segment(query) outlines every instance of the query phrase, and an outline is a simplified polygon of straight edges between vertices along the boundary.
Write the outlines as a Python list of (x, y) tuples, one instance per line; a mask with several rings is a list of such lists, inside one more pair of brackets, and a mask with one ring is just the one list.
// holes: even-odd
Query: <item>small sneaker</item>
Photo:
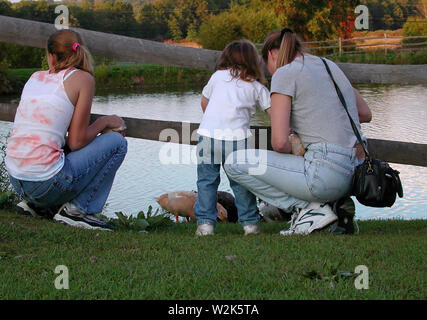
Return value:
[(31, 216), (37, 218), (41, 218), (43, 217), (36, 212), (36, 208), (31, 204), (25, 200), (23, 200), (17, 204), (16, 207), (17, 212), (19, 212), (19, 213), (27, 216)]
[(349, 197), (345, 197), (338, 200), (338, 201), (334, 202), (332, 207), (335, 214), (337, 215), (338, 219), (335, 223), (333, 223), (329, 229), (329, 232), (336, 235), (347, 234), (358, 234), (359, 230), (357, 222), (354, 220), (355, 212), (355, 205), (353, 200)]
[(252, 224), (254, 225), (247, 225), (243, 227), (244, 233), (244, 235), (255, 235), (260, 233), (259, 228), (257, 224)]
[(66, 203), (59, 209), (58, 213), (54, 216), (53, 220), (70, 226), (83, 228), (88, 229), (96, 230), (113, 231), (113, 228), (106, 222), (92, 215), (85, 214), (79, 211), (76, 206), (70, 203)]
[(39, 207), (25, 200), (20, 201), (16, 206), (16, 211), (21, 214), (37, 218), (41, 218), (52, 219), (58, 210), (58, 207), (54, 208), (55, 207)]
[(308, 207), (295, 212), (292, 218), (290, 228), (287, 230), (283, 230), (279, 233), (285, 236), (289, 235), (298, 234), (309, 234), (316, 230), (320, 230), (326, 227), (338, 219), (328, 204), (323, 204), (312, 202), (314, 203), (310, 203)]
[(202, 224), (198, 225), (195, 235), (198, 236), (203, 236), (214, 235), (214, 226), (210, 224)]

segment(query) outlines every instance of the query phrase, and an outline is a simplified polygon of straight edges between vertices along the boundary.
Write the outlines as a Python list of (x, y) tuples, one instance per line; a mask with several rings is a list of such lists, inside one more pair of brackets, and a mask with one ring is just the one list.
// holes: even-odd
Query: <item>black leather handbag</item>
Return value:
[(365, 153), (365, 161), (356, 167), (353, 179), (353, 183), (351, 192), (362, 205), (374, 207), (390, 207), (395, 203), (397, 193), (401, 199), (403, 196), (403, 188), (399, 176), (399, 172), (391, 168), (387, 162), (377, 159), (375, 159), (370, 156), (357, 128), (349, 112), (344, 98), (339, 88), (334, 79), (327, 63), (325, 59), (321, 58), (333, 82), (339, 98), (350, 120), (351, 125), (354, 132)]

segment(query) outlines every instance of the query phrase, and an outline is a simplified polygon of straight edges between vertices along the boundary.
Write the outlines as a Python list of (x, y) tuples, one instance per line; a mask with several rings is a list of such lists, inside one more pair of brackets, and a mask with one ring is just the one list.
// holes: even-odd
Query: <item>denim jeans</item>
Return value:
[[(337, 200), (349, 193), (355, 166), (358, 162), (355, 149), (346, 148), (326, 143), (316, 143), (308, 146), (307, 151), (303, 157), (290, 154), (285, 154), (264, 150), (256, 150), (260, 153), (265, 152), (264, 156), (253, 159), (253, 153), (248, 151), (246, 156), (237, 151), (235, 156), (231, 155), (225, 161), (224, 168), (230, 178), (244, 186), (261, 199), (288, 212), (292, 212), (296, 208), (304, 208), (311, 202), (319, 202), (324, 203)], [(265, 167), (263, 173), (258, 175), (250, 174), (250, 168), (261, 166)]]
[[(221, 164), (224, 164), (225, 158), (234, 151), (241, 150), (243, 153), (247, 147), (247, 140), (231, 141), (217, 140), (202, 136), (199, 136), (199, 141), (197, 147), (197, 158), (198, 162), (197, 169), (197, 180), (198, 196), (194, 207), (194, 211), (198, 224), (207, 224), (216, 225), (217, 211), (217, 192), (220, 181), (220, 170)], [(253, 224), (257, 224), (260, 218), (258, 213), (258, 209), (255, 196), (244, 187), (229, 178), (230, 186), (233, 191), (238, 214), (238, 221), (243, 226)]]
[(120, 133), (112, 132), (97, 137), (89, 144), (83, 148), (73, 152), (66, 154), (63, 168), (53, 177), (45, 181), (29, 181), (19, 180), (9, 176), (12, 185), (17, 193), (26, 200), (38, 206), (43, 207), (59, 206), (67, 202), (72, 202), (82, 212), (88, 214), (101, 213), (110, 192), (116, 172), (120, 166), (124, 159), (127, 151), (127, 141)]

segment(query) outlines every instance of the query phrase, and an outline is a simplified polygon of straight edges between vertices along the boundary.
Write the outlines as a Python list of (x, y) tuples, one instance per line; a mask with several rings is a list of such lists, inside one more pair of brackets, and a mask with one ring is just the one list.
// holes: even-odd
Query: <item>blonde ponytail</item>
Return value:
[(279, 49), (277, 63), (276, 67), (279, 68), (283, 66), (292, 62), (298, 54), (302, 54), (306, 52), (306, 50), (297, 35), (289, 29), (285, 28), (280, 31), (274, 31), (269, 34), (266, 38), (262, 51), (262, 55), (265, 62), (267, 62), (268, 58), (268, 51), (275, 49)]
[(47, 52), (56, 56), (57, 63), (53, 66), (54, 72), (58, 72), (62, 70), (74, 67), (87, 72), (92, 75), (94, 74), (93, 67), (93, 59), (88, 49), (82, 44), (82, 40), (79, 34), (70, 30), (60, 30), (49, 37), (47, 45)]

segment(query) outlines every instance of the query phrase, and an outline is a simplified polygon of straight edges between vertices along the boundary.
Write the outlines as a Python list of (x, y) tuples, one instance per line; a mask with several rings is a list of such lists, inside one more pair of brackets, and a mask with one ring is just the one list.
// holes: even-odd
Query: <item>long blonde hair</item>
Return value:
[(268, 34), (265, 40), (262, 51), (262, 57), (267, 64), (268, 58), (268, 52), (274, 49), (278, 49), (279, 50), (277, 62), (276, 67), (279, 68), (285, 65), (290, 63), (294, 60), (298, 53), (303, 54), (307, 52), (306, 48), (303, 46), (302, 42), (297, 35), (288, 28), (283, 28), (285, 29), (273, 31)]
[(86, 71), (92, 75), (94, 75), (92, 57), (88, 49), (83, 44), (80, 36), (76, 31), (62, 29), (56, 32), (50, 36), (47, 42), (47, 52), (56, 56), (57, 60), (56, 64), (53, 66), (54, 72), (56, 72), (73, 67)]

